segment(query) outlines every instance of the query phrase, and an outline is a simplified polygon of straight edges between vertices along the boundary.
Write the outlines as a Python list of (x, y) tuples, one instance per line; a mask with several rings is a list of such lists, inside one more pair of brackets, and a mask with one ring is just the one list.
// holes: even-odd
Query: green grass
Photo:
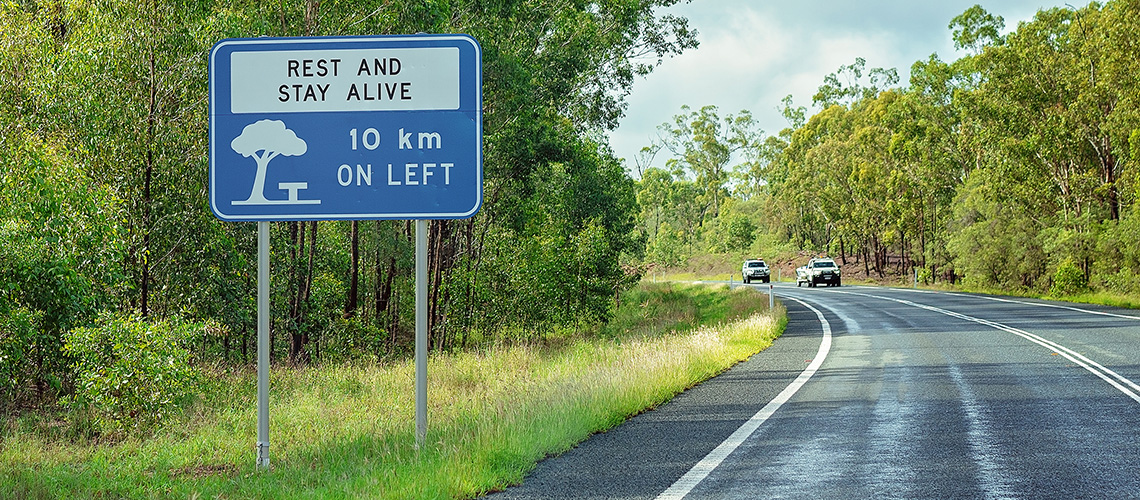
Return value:
[(503, 346), (476, 352), (433, 356), (429, 364), (429, 429), (427, 445), (418, 451), (414, 448), (413, 369), (412, 363), (273, 370), (271, 380), (271, 472), (254, 470), (256, 431), (255, 377), (253, 371), (211, 373), (203, 397), (180, 418), (147, 435), (107, 439), (72, 432), (76, 424), (27, 417), (6, 423), (0, 430), (0, 498), (469, 498), (519, 482), (539, 459), (564, 451), (593, 433), (608, 429), (767, 347), (784, 328), (783, 311), (759, 311), (768, 302), (752, 290), (649, 284), (627, 295), (617, 316), (595, 340), (580, 340), (559, 345)]
[[(980, 293), (992, 295), (998, 295), (1059, 301), (1082, 304), (1092, 304), (1131, 309), (1140, 309), (1140, 297), (1105, 291), (1094, 291), (1073, 295), (1058, 296), (1026, 290), (1001, 290), (989, 288), (973, 287), (957, 287), (941, 286), (936, 289), (951, 291), (963, 291), (973, 293)], [(922, 286), (922, 288), (936, 288), (934, 287)]]
[(1140, 309), (1140, 297), (1123, 295), (1116, 293), (1100, 291), (1101, 292), (1092, 292), (1071, 296), (1058, 297), (1048, 296), (1043, 298), (1079, 303), (1096, 304), (1114, 307), (1133, 309)]

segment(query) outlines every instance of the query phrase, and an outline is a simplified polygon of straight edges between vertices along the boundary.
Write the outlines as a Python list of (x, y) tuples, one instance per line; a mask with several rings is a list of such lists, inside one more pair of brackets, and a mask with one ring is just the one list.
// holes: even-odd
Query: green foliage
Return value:
[(633, 234), (636, 201), (634, 184), (608, 150), (592, 141), (575, 138), (562, 123), (540, 140), (549, 163), (534, 166), (527, 183), (533, 191), (528, 197), (518, 199), (509, 207), (512, 223), (489, 232), (484, 240), (485, 259), (465, 263), (479, 266), (475, 273), (444, 285), (450, 296), (460, 301), (459, 308), (474, 308), (478, 312), (467, 318), (469, 324), (451, 323), (448, 328), (474, 327), (480, 337), (501, 328), (512, 330), (561, 326), (577, 329), (582, 325), (608, 321), (614, 297), (634, 284), (641, 277), (636, 268), (622, 265), (624, 257), (641, 253), (640, 241)]
[(850, 65), (841, 66), (838, 71), (825, 77), (824, 82), (813, 97), (813, 103), (825, 108), (837, 105), (851, 104), (860, 101), (874, 98), (883, 90), (898, 83), (897, 69), (872, 68), (868, 73), (869, 86), (862, 86), (859, 81), (863, 76), (866, 60), (858, 56), (855, 61)]
[(1049, 291), (1050, 295), (1057, 297), (1071, 296), (1080, 294), (1088, 291), (1088, 281), (1084, 272), (1074, 263), (1072, 259), (1066, 259), (1057, 269), (1053, 276)]
[(27, 393), (32, 381), (42, 380), (49, 375), (36, 370), (34, 357), (37, 353), (36, 344), (41, 335), (43, 311), (31, 311), (22, 307), (14, 307), (6, 297), (0, 301), (0, 397), (0, 412), (5, 412), (24, 403), (31, 395)]
[(685, 246), (682, 232), (673, 228), (669, 222), (663, 222), (657, 232), (657, 236), (647, 243), (646, 260), (668, 267), (675, 266), (683, 262), (690, 252)]
[(332, 365), (368, 359), (376, 359), (384, 357), (387, 353), (385, 345), (388, 336), (386, 332), (371, 322), (356, 317), (350, 318), (339, 317), (329, 322), (320, 335), (319, 343), (321, 347), (320, 356), (322, 363)]
[(965, 185), (955, 207), (954, 231), (949, 240), (949, 250), (957, 256), (956, 269), (975, 287), (1022, 290), (1034, 288), (1045, 275), (1046, 257), (1035, 236), (1040, 230), (1033, 219), (1013, 208), (1001, 195), (1002, 186), (1006, 185), (1001, 179), (987, 178), (983, 172), (975, 172)]
[(147, 429), (174, 416), (185, 402), (197, 393), (200, 373), (191, 363), (190, 342), (199, 337), (204, 328), (202, 324), (186, 323), (177, 318), (162, 321), (148, 322), (136, 316), (110, 313), (101, 316), (94, 326), (75, 329), (67, 334), (63, 350), (75, 359), (75, 394), (69, 400), (77, 410), (93, 412), (97, 425), (105, 432)]
[(1095, 254), (1102, 257), (1093, 262), (1089, 285), (1094, 288), (1101, 289), (1113, 294), (1124, 295), (1140, 295), (1140, 241), (1136, 237), (1140, 228), (1140, 215), (1133, 207), (1121, 221), (1105, 223), (1098, 239)]
[(706, 106), (695, 112), (684, 105), (672, 123), (661, 124), (662, 139), (649, 150), (666, 150), (674, 156), (666, 162), (667, 169), (652, 167), (644, 169), (637, 190), (637, 197), (641, 217), (638, 230), (647, 237), (646, 258), (651, 262), (668, 266), (681, 262), (697, 251), (719, 251), (744, 249), (751, 245), (758, 223), (744, 215), (731, 213), (733, 202), (729, 188), (733, 179), (741, 181), (740, 191), (745, 198), (761, 194), (765, 165), (774, 153), (774, 145), (762, 141), (762, 134), (748, 110), (721, 118), (715, 106)]
[(68, 360), (61, 350), (63, 332), (88, 323), (101, 308), (113, 306), (122, 284), (121, 266), (122, 248), (118, 241), (121, 231), (116, 222), (117, 204), (111, 194), (89, 178), (79, 163), (58, 144), (50, 143), (17, 128), (0, 131), (0, 250), (0, 325), (6, 325), (0, 333), (0, 370), (8, 375), (0, 379), (0, 392), (7, 396), (0, 405), (34, 405), (65, 390), (69, 380)]
[(1002, 41), (1000, 33), (1004, 26), (1004, 19), (1000, 16), (995, 16), (987, 12), (979, 5), (974, 5), (951, 20), (948, 27), (953, 30), (953, 37), (956, 49), (971, 48), (976, 54), (983, 47), (997, 43)]
[[(0, 324), (9, 325), (0, 339), (5, 407), (46, 403), (72, 389), (72, 363), (60, 350), (63, 332), (85, 327), (103, 310), (134, 311), (156, 323), (176, 316), (219, 324), (194, 347), (203, 361), (251, 361), (254, 325), (255, 251), (253, 224), (218, 222), (205, 204), (208, 128), (207, 54), (214, 42), (229, 37), (390, 34), (460, 32), (474, 35), (483, 49), (485, 197), (481, 212), (470, 220), (432, 222), (432, 349), (460, 347), (471, 330), (493, 337), (502, 326), (557, 325), (576, 328), (609, 319), (613, 298), (636, 282), (644, 237), (632, 231), (637, 208), (633, 181), (599, 136), (617, 123), (635, 78), (652, 70), (661, 60), (698, 44), (685, 19), (660, 12), (677, 0), (479, 2), (474, 0), (387, 2), (99, 2), (0, 2)], [(292, 362), (362, 359), (405, 353), (413, 323), (411, 226), (402, 223), (275, 223), (272, 232), (272, 356), (276, 362), (286, 350)]]
[(721, 231), (724, 235), (725, 246), (724, 250), (739, 251), (746, 250), (751, 247), (756, 227), (752, 220), (746, 216), (741, 214), (733, 214), (723, 218), (723, 226)]

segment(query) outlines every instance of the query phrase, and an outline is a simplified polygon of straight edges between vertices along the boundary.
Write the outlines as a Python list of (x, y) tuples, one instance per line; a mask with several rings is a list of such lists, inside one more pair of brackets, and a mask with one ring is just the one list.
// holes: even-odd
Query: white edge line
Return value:
[(821, 323), (823, 331), (823, 338), (816, 355), (808, 366), (797, 378), (746, 422), (695, 465), (684, 475), (658, 496), (656, 500), (679, 500), (683, 498), (715, 469), (736, 449), (745, 441), (810, 379), (822, 364), (830, 349), (832, 338), (832, 332), (829, 323), (821, 312), (807, 303), (793, 297), (785, 297), (803, 305), (815, 313)]

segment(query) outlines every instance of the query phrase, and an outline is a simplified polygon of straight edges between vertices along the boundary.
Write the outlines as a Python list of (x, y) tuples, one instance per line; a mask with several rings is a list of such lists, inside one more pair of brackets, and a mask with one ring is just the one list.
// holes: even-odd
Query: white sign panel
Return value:
[(231, 113), (276, 113), (329, 111), (456, 110), (460, 106), (459, 47), (425, 47), (412, 49), (301, 50), (267, 52), (233, 52), (230, 57)]

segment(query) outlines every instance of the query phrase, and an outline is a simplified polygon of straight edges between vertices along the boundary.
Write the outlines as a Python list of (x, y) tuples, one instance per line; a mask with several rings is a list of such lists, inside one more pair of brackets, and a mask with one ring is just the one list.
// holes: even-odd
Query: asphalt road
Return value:
[(801, 288), (779, 283), (774, 292), (790, 311), (787, 331), (771, 348), (664, 404), (557, 457), (545, 460), (518, 486), (490, 496), (495, 499), (828, 498), (1140, 498), (1140, 311), (1012, 298), (869, 287)]

